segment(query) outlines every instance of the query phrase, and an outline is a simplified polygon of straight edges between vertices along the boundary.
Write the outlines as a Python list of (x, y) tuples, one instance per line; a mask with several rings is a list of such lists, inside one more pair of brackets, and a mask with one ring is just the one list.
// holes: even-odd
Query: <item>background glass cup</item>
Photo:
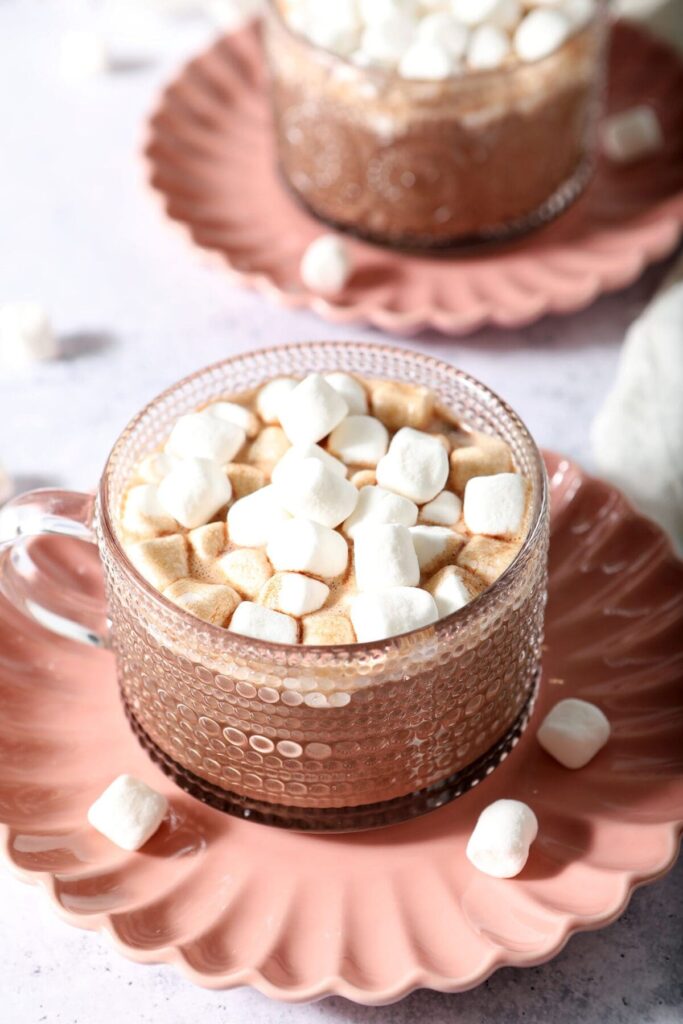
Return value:
[(468, 71), (440, 81), (406, 80), (393, 71), (360, 66), (312, 43), (286, 26), (275, 0), (270, 0), (265, 26), (265, 44), (270, 73), (278, 158), (283, 179), (298, 199), (321, 220), (374, 241), (404, 247), (442, 247), (503, 239), (532, 229), (559, 215), (579, 194), (591, 176), (597, 145), (597, 126), (602, 106), (606, 68), (607, 0), (599, 0), (589, 22), (552, 55), (533, 63), (514, 63), (492, 71)]
[[(0, 512), (0, 542), (7, 551), (24, 536), (53, 532), (97, 541), (103, 567), (111, 627), (110, 635), (98, 636), (91, 623), (77, 624), (40, 611), (39, 594), (24, 608), (45, 624), (85, 642), (110, 646), (115, 656), (124, 709), (141, 742), (166, 773), (191, 794), (227, 812), (286, 827), (337, 831), (373, 827), (421, 814), (458, 796), (489, 774), (515, 744), (529, 717), (538, 684), (547, 578), (548, 516), (547, 482), (542, 457), (524, 425), (508, 406), (484, 386), (448, 364), (418, 353), (376, 345), (335, 342), (285, 346), (235, 357), (195, 373), (157, 397), (125, 428), (109, 456), (96, 497), (41, 490), (15, 499)], [(252, 388), (274, 376), (335, 370), (420, 384), (433, 389), (440, 402), (471, 427), (500, 436), (510, 445), (517, 467), (531, 482), (530, 531), (517, 557), (501, 577), (469, 606), (429, 627), (387, 641), (334, 647), (286, 646), (249, 639), (208, 624), (182, 611), (147, 583), (128, 561), (115, 532), (117, 515), (133, 466), (166, 438), (176, 418), (212, 398)], [(1, 583), (7, 594), (10, 576), (3, 558)]]

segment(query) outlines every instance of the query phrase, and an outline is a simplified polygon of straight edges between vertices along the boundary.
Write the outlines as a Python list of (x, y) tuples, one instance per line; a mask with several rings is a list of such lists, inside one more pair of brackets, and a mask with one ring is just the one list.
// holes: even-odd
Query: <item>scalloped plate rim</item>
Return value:
[[(458, 312), (436, 304), (402, 312), (379, 306), (369, 296), (360, 298), (355, 304), (341, 304), (302, 288), (294, 292), (281, 288), (264, 272), (243, 270), (234, 266), (224, 249), (196, 239), (192, 225), (169, 210), (170, 198), (164, 189), (153, 182), (157, 166), (151, 153), (155, 120), (163, 110), (170, 92), (193, 64), (200, 63), (230, 38), (229, 32), (186, 63), (161, 89), (146, 119), (138, 149), (144, 181), (165, 221), (179, 232), (200, 260), (220, 268), (232, 282), (270, 298), (284, 308), (309, 310), (336, 325), (367, 325), (400, 335), (412, 335), (430, 329), (447, 336), (460, 336), (478, 331), (489, 325), (509, 329), (529, 326), (549, 315), (567, 315), (585, 310), (602, 295), (615, 293), (633, 284), (648, 266), (672, 253), (683, 237), (683, 191), (667, 198), (640, 214), (658, 227), (657, 238), (641, 238), (639, 248), (626, 263), (586, 273), (574, 295), (568, 298), (557, 293), (535, 295), (526, 310), (512, 311), (481, 302), (471, 313)], [(667, 43), (628, 20), (628, 25), (646, 38), (662, 46)], [(372, 246), (380, 253), (381, 247)]]

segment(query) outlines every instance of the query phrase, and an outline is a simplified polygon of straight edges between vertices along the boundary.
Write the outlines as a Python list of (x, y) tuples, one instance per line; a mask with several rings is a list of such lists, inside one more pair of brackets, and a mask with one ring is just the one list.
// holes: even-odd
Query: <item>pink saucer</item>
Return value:
[[(0, 622), (0, 838), (6, 859), (22, 879), (43, 884), (63, 918), (85, 928), (108, 930), (121, 952), (138, 962), (172, 962), (197, 984), (219, 989), (248, 984), (279, 1000), (302, 1001), (336, 993), (365, 1004), (388, 1003), (421, 986), (455, 993), (477, 985), (501, 965), (535, 965), (555, 955), (574, 931), (605, 926), (622, 912), (634, 887), (664, 873), (675, 860), (683, 817), (683, 720), (679, 712), (683, 662), (683, 569), (659, 529), (633, 512), (619, 493), (558, 456), (547, 455), (552, 497), (551, 583), (543, 682), (534, 720), (504, 765), (469, 794), (422, 818), (373, 832), (335, 836), (300, 835), (223, 815), (177, 790), (146, 756), (130, 732), (120, 705), (111, 654), (50, 635), (2, 603)], [(14, 561), (45, 607), (87, 617), (93, 625), (102, 613), (101, 574), (94, 549), (54, 536), (31, 542)], [(477, 872), (464, 857), (466, 839), (482, 807), (503, 795), (527, 801), (537, 813), (541, 829), (525, 870), (516, 880), (496, 880)], [(115, 847), (85, 824), (88, 805), (121, 771), (137, 774), (168, 795), (173, 813), (140, 854), (128, 854)], [(588, 766), (576, 774), (560, 767), (536, 744), (535, 725), (558, 699), (572, 695), (597, 702), (612, 720), (613, 738)]]
[(367, 323), (394, 333), (414, 333), (429, 326), (447, 334), (463, 334), (489, 323), (510, 327), (531, 323), (547, 313), (568, 313), (589, 305), (599, 294), (632, 284), (649, 262), (664, 257), (676, 247), (683, 223), (683, 65), (673, 51), (629, 23), (617, 23), (613, 35), (608, 106), (614, 112), (645, 101), (656, 108), (667, 142), (661, 154), (627, 167), (615, 167), (600, 161), (596, 176), (580, 200), (556, 222), (511, 245), (449, 257), (433, 257), (394, 252), (349, 238), (357, 271), (343, 295), (328, 301), (303, 288), (298, 265), (308, 242), (327, 229), (297, 205), (278, 179), (262, 50), (256, 27), (224, 38), (185, 67), (161, 97), (150, 122), (145, 150), (149, 179), (169, 217), (241, 283), (260, 290), (290, 308), (310, 308), (335, 323)]

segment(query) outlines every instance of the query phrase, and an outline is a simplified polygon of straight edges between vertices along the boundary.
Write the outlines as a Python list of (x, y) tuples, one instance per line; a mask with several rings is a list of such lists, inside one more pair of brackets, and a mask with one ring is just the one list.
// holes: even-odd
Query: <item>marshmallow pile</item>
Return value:
[(520, 548), (526, 523), (527, 481), (515, 470), (508, 445), (501, 440), (467, 431), (436, 404), (435, 396), (425, 387), (390, 381), (363, 381), (345, 372), (271, 380), (254, 393), (216, 401), (176, 419), (163, 448), (141, 459), (122, 506), (119, 523), (128, 556), (145, 579), (179, 607), (205, 621), (257, 640), (286, 644), (341, 644), (378, 641), (426, 627), (465, 606), (505, 569)]
[(334, 0), (281, 0), (282, 13), (290, 27), (316, 45), (349, 59), (358, 65), (394, 70), (404, 78), (418, 80), (442, 80), (469, 70), (490, 70), (515, 61), (534, 62), (550, 55), (590, 21), (597, 9), (597, 0)]

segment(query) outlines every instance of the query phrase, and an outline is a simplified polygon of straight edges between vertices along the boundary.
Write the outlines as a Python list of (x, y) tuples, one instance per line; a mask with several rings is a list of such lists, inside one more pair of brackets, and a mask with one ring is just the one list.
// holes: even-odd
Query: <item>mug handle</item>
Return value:
[(19, 610), (49, 630), (91, 646), (108, 648), (109, 636), (98, 633), (79, 622), (62, 616), (41, 605), (33, 599), (8, 592), (3, 584), (7, 574), (7, 559), (12, 557), (10, 549), (24, 538), (52, 535), (66, 536), (96, 544), (93, 522), (95, 495), (54, 489), (39, 489), (19, 495), (0, 508), (0, 589)]

